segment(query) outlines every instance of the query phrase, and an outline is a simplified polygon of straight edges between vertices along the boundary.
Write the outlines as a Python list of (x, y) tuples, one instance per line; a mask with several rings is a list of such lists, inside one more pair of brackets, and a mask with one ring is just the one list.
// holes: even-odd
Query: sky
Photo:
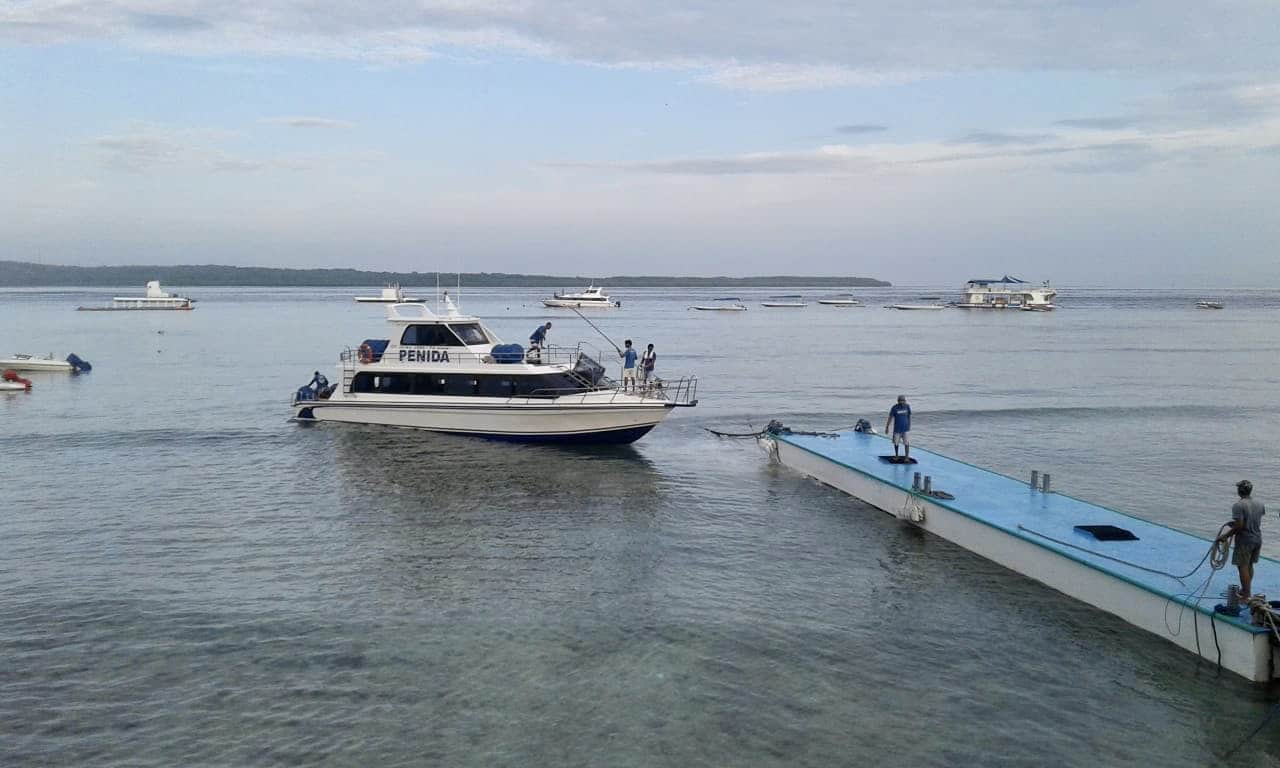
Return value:
[(628, 2), (617, 0), (428, 0), (385, 2), (194, 0), (6, 0), (0, 3), (0, 258), (80, 265), (182, 263), (570, 274), (862, 275), (904, 284), (941, 285), (1006, 274), (1065, 285), (1144, 287), (1278, 287), (1280, 278), (1280, 4), (1269, 0), (984, 0)]

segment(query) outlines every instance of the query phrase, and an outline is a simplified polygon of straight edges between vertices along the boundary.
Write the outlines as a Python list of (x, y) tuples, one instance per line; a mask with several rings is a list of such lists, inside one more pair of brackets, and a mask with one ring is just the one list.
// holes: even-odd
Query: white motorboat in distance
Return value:
[(917, 311), (940, 310), (945, 309), (945, 305), (937, 304), (921, 304), (902, 303), (898, 304), (886, 305), (886, 308), (908, 311)]
[(1224, 305), (1222, 302), (1213, 300), (1200, 300), (1195, 303), (1196, 308), (1203, 309), (1223, 309)]
[(999, 279), (977, 279), (968, 281), (963, 290), (962, 299), (951, 306), (964, 309), (1027, 309), (1031, 311), (1051, 311), (1054, 307), (1053, 301), (1056, 296), (1056, 290), (1051, 287), (1048, 281), (1044, 281), (1039, 287), (1031, 287), (1027, 281), (1005, 275)]
[(399, 284), (391, 284), (381, 289), (380, 296), (360, 296), (354, 297), (355, 301), (361, 303), (400, 303), (417, 301), (417, 299), (407, 297), (405, 293)]
[(92, 371), (92, 366), (86, 361), (74, 354), (69, 355), (65, 360), (55, 359), (51, 353), (43, 357), (24, 353), (17, 353), (7, 358), (0, 358), (0, 370), (63, 373), (80, 373)]
[(841, 295), (818, 299), (817, 303), (821, 305), (850, 307), (857, 306), (862, 306), (862, 302), (851, 295)]
[(101, 311), (192, 310), (194, 302), (191, 298), (167, 293), (161, 289), (159, 281), (154, 280), (146, 283), (144, 296), (138, 297), (113, 297), (110, 305), (99, 307), (91, 307), (85, 306), (77, 307), (78, 311)]
[(769, 300), (762, 302), (760, 306), (768, 308), (802, 308), (807, 307), (807, 304), (800, 295), (779, 295), (769, 297)]
[(609, 296), (605, 294), (602, 288), (592, 285), (579, 293), (555, 293), (552, 298), (543, 299), (542, 303), (547, 307), (560, 308), (613, 308), (622, 306), (620, 302), (611, 300)]
[(405, 427), (510, 440), (585, 443), (629, 443), (643, 436), (678, 407), (696, 406), (696, 377), (656, 380), (628, 392), (604, 375), (603, 356), (580, 343), (573, 347), (546, 346), (526, 352), (520, 344), (504, 344), (476, 317), (462, 314), (446, 294), (444, 314), (437, 314), (421, 303), (394, 304), (387, 308), (390, 339), (369, 339), (340, 355), (338, 384), (315, 380), (295, 393), (292, 405), (297, 422), (340, 422)]
[(746, 311), (747, 308), (742, 304), (740, 299), (736, 297), (726, 297), (715, 299), (715, 304), (695, 305), (689, 308), (700, 311)]

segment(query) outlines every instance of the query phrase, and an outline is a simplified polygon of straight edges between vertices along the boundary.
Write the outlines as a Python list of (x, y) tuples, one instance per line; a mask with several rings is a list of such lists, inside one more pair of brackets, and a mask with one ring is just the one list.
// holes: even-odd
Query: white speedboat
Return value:
[(862, 306), (862, 302), (850, 295), (836, 296), (818, 299), (818, 304), (822, 305), (847, 307)]
[(958, 308), (969, 309), (1029, 309), (1029, 311), (1049, 311), (1055, 308), (1053, 302), (1057, 291), (1051, 287), (1048, 281), (1044, 281), (1039, 287), (1032, 287), (1025, 281), (1006, 275), (999, 279), (983, 279), (971, 280), (966, 283), (961, 300), (952, 305)]
[(161, 289), (159, 281), (152, 281), (146, 283), (144, 297), (113, 297), (110, 305), (99, 307), (91, 307), (83, 306), (76, 308), (80, 311), (124, 311), (147, 310), (192, 310), (194, 302), (192, 298), (168, 294)]
[(621, 303), (610, 299), (604, 292), (602, 288), (592, 285), (582, 291), (575, 293), (555, 293), (552, 298), (543, 299), (542, 303), (548, 307), (563, 308), (609, 308), (620, 307)]
[(4, 370), (63, 373), (77, 373), (88, 372), (93, 369), (91, 365), (74, 354), (69, 355), (65, 360), (55, 359), (51, 353), (43, 357), (22, 353), (16, 353), (8, 358), (0, 358), (0, 370)]
[(391, 284), (381, 289), (380, 296), (360, 296), (354, 297), (354, 301), (362, 303), (398, 303), (418, 301), (416, 299), (408, 298), (399, 284)]
[(0, 375), (0, 391), (8, 392), (27, 391), (31, 391), (32, 383), (30, 380), (20, 377), (14, 370), (6, 369)]
[(690, 309), (701, 311), (746, 311), (747, 308), (742, 304), (740, 299), (736, 297), (725, 297), (716, 299), (714, 304), (698, 305), (693, 305)]
[(638, 391), (627, 392), (605, 376), (605, 369), (582, 343), (572, 347), (546, 346), (526, 352), (520, 344), (504, 344), (476, 317), (463, 315), (446, 294), (443, 315), (420, 303), (393, 304), (387, 308), (390, 339), (369, 339), (340, 355), (338, 383), (328, 387), (316, 381), (294, 393), (294, 418), (301, 422), (340, 422), (403, 427), (521, 441), (629, 443), (644, 435), (678, 407), (696, 406), (696, 377), (652, 381)]
[(803, 301), (801, 295), (781, 295), (769, 297), (769, 300), (761, 303), (761, 307), (772, 308), (802, 308), (807, 307), (807, 303)]
[(1225, 305), (1221, 302), (1212, 300), (1200, 300), (1196, 302), (1195, 306), (1200, 309), (1223, 309)]

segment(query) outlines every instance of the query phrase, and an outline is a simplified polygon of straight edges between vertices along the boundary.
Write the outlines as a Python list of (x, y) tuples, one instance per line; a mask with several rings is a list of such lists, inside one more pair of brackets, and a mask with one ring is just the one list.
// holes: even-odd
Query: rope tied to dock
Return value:
[[(1018, 524), (1017, 528), (1022, 531), (1034, 535), (1063, 546), (1085, 552), (1091, 555), (1122, 564), (1143, 571), (1172, 578), (1185, 585), (1185, 580), (1197, 572), (1208, 561), (1213, 572), (1219, 570), (1226, 565), (1229, 552), (1229, 544), (1216, 538), (1211, 544), (1205, 554), (1192, 570), (1184, 574), (1180, 575), (1147, 566), (1097, 551)], [(1219, 531), (1219, 537), (1229, 525), (1225, 524)]]

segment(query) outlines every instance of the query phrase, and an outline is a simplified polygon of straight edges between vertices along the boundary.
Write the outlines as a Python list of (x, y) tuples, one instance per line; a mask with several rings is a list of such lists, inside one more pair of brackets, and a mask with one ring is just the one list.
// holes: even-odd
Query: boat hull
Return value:
[(9, 369), (20, 371), (53, 372), (72, 372), (74, 369), (72, 365), (66, 361), (37, 358), (26, 359), (22, 358), (13, 358), (11, 359), (0, 359), (0, 370)]
[(488, 403), (468, 402), (479, 398), (442, 398), (430, 403), (390, 399), (379, 396), (356, 395), (327, 400), (305, 400), (294, 403), (295, 418), (300, 421), (327, 421), (419, 429), (525, 442), (626, 443), (639, 439), (666, 417), (673, 406), (655, 401), (633, 404), (598, 404), (509, 401), (496, 399)]
[(555, 308), (572, 308), (576, 309), (591, 308), (609, 309), (617, 307), (612, 301), (588, 301), (564, 299), (543, 299), (542, 302), (546, 307)]

